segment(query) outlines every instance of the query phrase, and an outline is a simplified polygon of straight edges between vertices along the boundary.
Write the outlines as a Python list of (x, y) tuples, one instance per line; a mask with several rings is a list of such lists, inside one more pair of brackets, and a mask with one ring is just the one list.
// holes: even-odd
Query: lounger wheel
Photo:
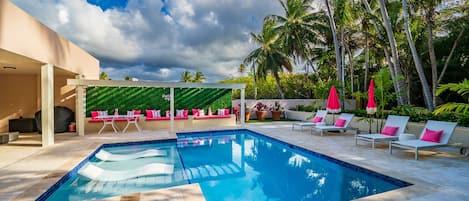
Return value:
[(462, 147), (460, 150), (460, 154), (463, 155), (469, 155), (469, 154), (466, 147)]

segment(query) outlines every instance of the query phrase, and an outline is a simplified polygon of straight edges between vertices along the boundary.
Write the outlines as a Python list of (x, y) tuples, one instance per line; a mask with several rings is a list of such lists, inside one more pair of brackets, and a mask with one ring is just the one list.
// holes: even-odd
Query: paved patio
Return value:
[[(393, 155), (389, 155), (386, 144), (380, 145), (373, 151), (370, 144), (364, 143), (355, 146), (353, 134), (332, 134), (321, 137), (317, 135), (311, 135), (309, 131), (291, 131), (291, 123), (270, 123), (268, 124), (249, 124), (245, 127), (253, 130), (284, 141), (358, 165), (414, 184), (412, 186), (361, 199), (366, 200), (469, 200), (469, 193), (467, 189), (469, 182), (469, 157), (459, 155), (457, 148), (443, 148), (436, 152), (432, 151), (421, 151), (420, 160), (415, 162), (413, 152), (396, 150)], [(71, 134), (62, 134), (56, 135), (56, 144), (46, 148), (40, 148), (39, 143), (40, 135), (21, 136), (21, 140), (12, 145), (0, 145), (0, 200), (32, 200), (41, 194), (104, 142), (109, 143), (174, 138), (175, 134), (170, 134), (165, 130), (159, 131), (145, 131), (141, 133), (111, 134), (111, 133), (99, 135), (91, 134), (82, 137)], [(120, 199), (133, 200), (149, 199), (151, 195), (161, 196), (152, 198), (162, 198), (166, 200), (204, 200), (197, 184), (170, 189), (166, 189), (124, 196)]]

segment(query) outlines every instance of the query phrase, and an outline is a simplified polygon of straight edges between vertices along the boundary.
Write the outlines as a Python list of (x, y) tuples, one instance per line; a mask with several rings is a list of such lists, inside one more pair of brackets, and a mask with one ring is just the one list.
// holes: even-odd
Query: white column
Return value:
[(240, 97), (241, 101), (240, 118), (240, 122), (243, 127), (245, 124), (245, 102), (246, 104), (245, 99), (245, 90), (243, 87), (241, 90)]
[(54, 68), (53, 64), (46, 64), (41, 67), (41, 103), (42, 137), (42, 145), (43, 147), (54, 144)]
[(174, 88), (170, 88), (170, 132), (173, 133), (174, 131)]
[(76, 126), (77, 132), (79, 136), (84, 136), (85, 134), (85, 117), (86, 117), (85, 113), (86, 109), (85, 100), (86, 100), (85, 87), (83, 86), (77, 86), (76, 89), (76, 116), (75, 114)]

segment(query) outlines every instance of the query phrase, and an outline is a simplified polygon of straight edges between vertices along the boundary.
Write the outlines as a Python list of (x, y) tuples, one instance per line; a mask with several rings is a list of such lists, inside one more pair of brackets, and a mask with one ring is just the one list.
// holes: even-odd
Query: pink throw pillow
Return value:
[(337, 119), (334, 125), (336, 127), (344, 127), (346, 123), (346, 120), (344, 119), (338, 118), (340, 119)]
[(399, 127), (385, 126), (381, 132), (381, 134), (391, 136), (395, 136), (397, 132), (399, 129)]
[(99, 113), (97, 112), (99, 111), (91, 111), (91, 116), (93, 119), (97, 117)]
[(230, 110), (229, 109), (225, 109), (224, 111), (224, 115), (229, 115), (230, 114)]
[(188, 117), (188, 110), (183, 110), (183, 117)]
[(146, 116), (149, 118), (153, 118), (153, 114), (152, 110), (146, 110)]
[(320, 123), (323, 119), (323, 117), (317, 116), (319, 117), (315, 117), (312, 122), (315, 123)]
[(423, 141), (434, 142), (439, 143), (442, 135), (443, 134), (443, 130), (431, 130), (427, 128), (426, 129), (424, 133), (422, 138), (420, 139)]
[(199, 109), (192, 109), (192, 112), (193, 116), (199, 116)]

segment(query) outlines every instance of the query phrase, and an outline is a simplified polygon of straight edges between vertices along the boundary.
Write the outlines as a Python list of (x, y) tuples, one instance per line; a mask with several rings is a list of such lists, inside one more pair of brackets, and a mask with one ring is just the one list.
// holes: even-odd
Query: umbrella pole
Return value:
[(376, 127), (377, 133), (381, 133), (379, 131), (379, 119), (377, 115), (376, 116), (377, 119), (376, 123)]
[(371, 129), (372, 119), (370, 114), (368, 115), (369, 119), (369, 132), (371, 135)]
[(333, 113), (333, 120), (332, 124), (336, 123), (335, 122), (335, 113)]

